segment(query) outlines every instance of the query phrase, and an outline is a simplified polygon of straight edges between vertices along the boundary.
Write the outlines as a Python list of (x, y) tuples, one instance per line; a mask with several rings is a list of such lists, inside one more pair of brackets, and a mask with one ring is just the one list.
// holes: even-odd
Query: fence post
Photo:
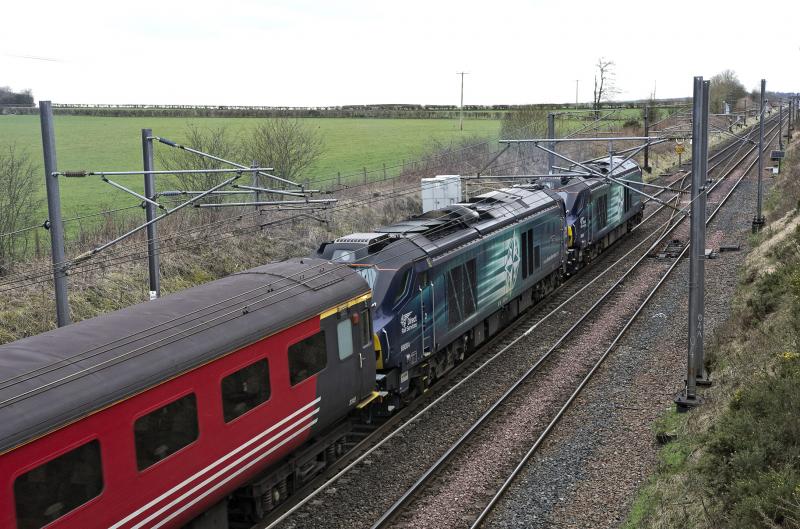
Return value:
[(57, 323), (60, 328), (71, 323), (67, 286), (65, 259), (64, 236), (64, 229), (61, 216), (60, 193), (58, 177), (53, 175), (57, 170), (56, 150), (51, 101), (40, 101), (40, 114), (48, 210), (48, 226), (51, 238), (52, 258), (54, 279)]
[(387, 179), (386, 166), (385, 161), (383, 164), (383, 180), (385, 180)]
[(363, 182), (366, 186), (367, 182), (367, 172), (366, 167), (363, 167)]
[[(149, 300), (160, 298), (160, 259), (156, 228), (156, 223), (150, 223), (146, 229), (147, 237), (149, 284)], [(144, 176), (144, 196), (151, 200), (155, 200), (156, 191), (154, 174), (148, 172), (154, 170), (154, 155), (151, 129), (142, 129), (142, 144)], [(155, 206), (150, 203), (144, 203), (147, 222), (151, 222), (156, 216)]]

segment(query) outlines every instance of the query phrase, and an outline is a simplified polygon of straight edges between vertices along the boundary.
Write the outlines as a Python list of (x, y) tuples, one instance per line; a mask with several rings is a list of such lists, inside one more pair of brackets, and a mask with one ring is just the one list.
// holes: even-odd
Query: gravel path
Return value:
[[(619, 527), (625, 519), (637, 491), (657, 464), (657, 446), (652, 431), (652, 422), (673, 405), (672, 399), (684, 382), (686, 357), (688, 260), (684, 260), (601, 369), (498, 505), (484, 527), (541, 527), (596, 528)], [(706, 343), (710, 343), (715, 329), (726, 319), (738, 278), (738, 271), (746, 255), (755, 199), (754, 177), (748, 177), (707, 229), (707, 246), (717, 250), (720, 244), (742, 244), (742, 251), (721, 254), (719, 258), (706, 261)]]

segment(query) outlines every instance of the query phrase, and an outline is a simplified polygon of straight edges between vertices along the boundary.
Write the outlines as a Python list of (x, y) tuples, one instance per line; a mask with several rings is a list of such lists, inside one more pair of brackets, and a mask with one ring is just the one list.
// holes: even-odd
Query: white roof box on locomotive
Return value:
[(458, 203), (462, 201), (461, 179), (460, 175), (440, 175), (433, 178), (421, 178), (421, 189), (423, 213), (441, 209), (452, 204)]

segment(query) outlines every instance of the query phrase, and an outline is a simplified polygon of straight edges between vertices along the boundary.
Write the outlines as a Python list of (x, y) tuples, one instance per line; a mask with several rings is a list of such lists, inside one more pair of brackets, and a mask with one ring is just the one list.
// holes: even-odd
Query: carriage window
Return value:
[(222, 379), (221, 387), (224, 421), (229, 422), (268, 400), (270, 396), (269, 372), (267, 361), (262, 359), (231, 374)]
[(290, 384), (294, 386), (325, 368), (327, 361), (327, 357), (324, 332), (320, 332), (293, 345), (288, 348), (288, 355), (290, 379)]
[(197, 412), (196, 398), (194, 394), (190, 394), (161, 407), (136, 420), (134, 428), (137, 462), (138, 469), (143, 470), (174, 453), (196, 440), (199, 434)]
[(14, 485), (17, 525), (18, 529), (39, 529), (99, 495), (103, 488), (103, 482), (99, 441), (93, 440), (34, 469), (16, 478)]
[(338, 352), (340, 360), (344, 360), (353, 354), (352, 323), (348, 317), (337, 324)]

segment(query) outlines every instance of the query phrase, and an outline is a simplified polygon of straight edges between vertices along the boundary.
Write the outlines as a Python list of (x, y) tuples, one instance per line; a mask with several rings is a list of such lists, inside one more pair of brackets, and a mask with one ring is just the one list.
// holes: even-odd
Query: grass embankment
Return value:
[(707, 403), (687, 414), (668, 413), (655, 427), (656, 434), (677, 436), (661, 450), (658, 471), (638, 496), (625, 528), (751, 529), (756, 528), (800, 528), (800, 334), (800, 149), (794, 148), (767, 202), (766, 214), (770, 223), (761, 234), (752, 238), (753, 248), (743, 268), (730, 319), (714, 339), (706, 357), (716, 384), (705, 392)]
[[(364, 167), (373, 172), (369, 178), (382, 179), (382, 168), (418, 158), (436, 142), (445, 143), (471, 137), (497, 138), (501, 122), (489, 120), (465, 120), (463, 132), (459, 130), (458, 121), (415, 119), (299, 118), (303, 122), (318, 130), (324, 141), (324, 154), (308, 172), (308, 180), (317, 181), (335, 178), (338, 171), (345, 175), (362, 171)], [(176, 141), (184, 141), (187, 124), (191, 123), (201, 128), (225, 128), (234, 133), (245, 134), (257, 125), (259, 118), (136, 118), (55, 116), (55, 125), (59, 170), (136, 170), (142, 168), (141, 128), (151, 128), (155, 134)], [(63, 179), (61, 185), (62, 208), (67, 216), (136, 204), (138, 200), (105, 184), (97, 177)], [(26, 150), (35, 162), (41, 163), (41, 134), (38, 116), (22, 116), (0, 115), (0, 146), (14, 142), (19, 149)], [(118, 182), (140, 192), (143, 184), (140, 176), (114, 177)], [(44, 180), (39, 193), (44, 197)], [(156, 149), (169, 149), (158, 144)], [(198, 158), (198, 167), (202, 167), (202, 160)]]

